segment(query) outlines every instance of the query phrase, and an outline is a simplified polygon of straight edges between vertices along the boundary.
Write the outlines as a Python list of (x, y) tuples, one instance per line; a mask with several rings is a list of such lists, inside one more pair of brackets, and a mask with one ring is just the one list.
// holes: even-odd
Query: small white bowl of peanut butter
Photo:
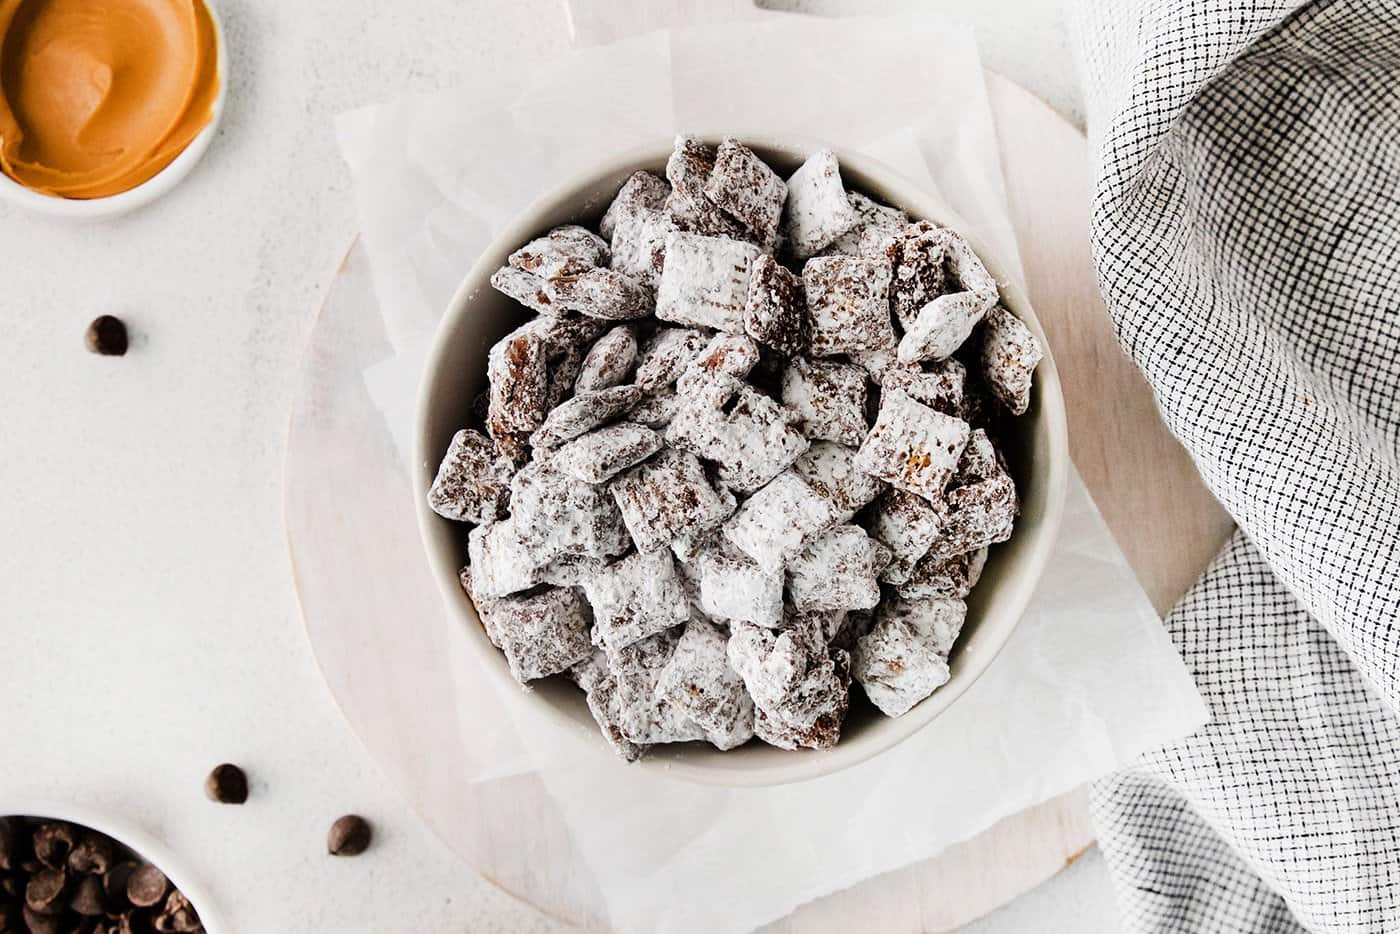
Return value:
[(95, 6), (87, 0), (29, 0), (23, 3), (0, 4), (0, 198), (38, 213), (80, 219), (110, 217), (147, 205), (182, 181), (212, 142), (222, 114), (226, 90), (226, 61), (221, 24), (210, 0), (116, 0)]

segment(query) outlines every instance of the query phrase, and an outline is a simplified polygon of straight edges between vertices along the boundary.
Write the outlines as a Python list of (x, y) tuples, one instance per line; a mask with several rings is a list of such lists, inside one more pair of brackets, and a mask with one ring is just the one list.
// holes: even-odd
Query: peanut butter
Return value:
[(212, 18), (203, 0), (0, 0), (0, 170), (24, 187), (53, 196), (76, 199), (101, 198), (125, 192), (150, 179), (176, 158), (210, 121), (219, 85), (216, 38)]

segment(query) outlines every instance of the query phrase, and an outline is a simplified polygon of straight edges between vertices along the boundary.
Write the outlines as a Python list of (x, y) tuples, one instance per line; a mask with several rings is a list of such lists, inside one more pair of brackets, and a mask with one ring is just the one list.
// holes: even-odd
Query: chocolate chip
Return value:
[(101, 878), (94, 875), (85, 875), (78, 880), (69, 898), (69, 907), (78, 914), (87, 917), (94, 917), (102, 915), (105, 910), (105, 899)]
[(68, 866), (71, 871), (81, 874), (103, 874), (107, 872), (114, 858), (113, 846), (110, 840), (97, 834), (89, 832), (82, 836), (68, 857)]
[(53, 914), (61, 910), (62, 905), (61, 900), (67, 889), (69, 880), (65, 868), (44, 868), (30, 878), (25, 891), (25, 902), (30, 909), (41, 914)]
[(23, 909), (22, 914), (24, 924), (30, 934), (66, 934), (61, 917), (56, 915), (46, 915), (35, 911), (26, 905)]
[(114, 864), (102, 877), (105, 896), (111, 901), (125, 900), (127, 887), (129, 880), (139, 866), (137, 862), (130, 860), (124, 860)]
[(122, 320), (110, 315), (104, 315), (95, 319), (89, 326), (86, 333), (86, 345), (91, 352), (103, 355), (124, 355), (127, 351), (129, 342), (126, 326)]
[(332, 826), (328, 835), (328, 852), (335, 856), (355, 856), (364, 852), (369, 846), (372, 836), (371, 826), (364, 818), (357, 815), (346, 815), (336, 820)]
[(177, 890), (171, 892), (165, 904), (164, 910), (154, 919), (154, 929), (159, 932), (178, 932), (178, 934), (187, 934), (201, 929), (201, 922), (197, 913), (184, 894)]
[(167, 877), (156, 867), (150, 864), (145, 864), (133, 871), (127, 882), (126, 891), (127, 897), (131, 904), (138, 907), (151, 907), (160, 902), (165, 896), (169, 885)]
[(74, 826), (61, 822), (47, 822), (40, 825), (33, 835), (33, 847), (35, 856), (45, 867), (56, 868), (65, 866), (69, 855), (76, 844), (78, 835)]
[(212, 801), (228, 804), (244, 804), (248, 797), (248, 785), (245, 773), (236, 765), (225, 763), (215, 767), (206, 779), (205, 788), (206, 794)]

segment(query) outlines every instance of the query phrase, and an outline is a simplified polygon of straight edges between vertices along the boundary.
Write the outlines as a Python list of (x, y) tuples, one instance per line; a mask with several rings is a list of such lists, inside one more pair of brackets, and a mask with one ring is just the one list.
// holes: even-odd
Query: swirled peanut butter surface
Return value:
[(31, 190), (65, 198), (88, 199), (117, 195), (147, 181), (175, 159), (210, 121), (219, 85), (216, 39), (212, 20), (203, 0), (0, 0), (0, 171)]

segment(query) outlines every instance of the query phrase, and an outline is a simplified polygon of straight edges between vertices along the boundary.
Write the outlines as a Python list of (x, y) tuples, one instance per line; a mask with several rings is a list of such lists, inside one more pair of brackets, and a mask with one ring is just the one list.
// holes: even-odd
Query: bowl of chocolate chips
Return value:
[(70, 806), (56, 807), (40, 805), (0, 817), (0, 932), (28, 932), (32, 934), (151, 934), (171, 932), (216, 934), (219, 928), (199, 912), (209, 901), (196, 884), (181, 871), (174, 856), (148, 835), (101, 815), (82, 812)]
[(414, 482), (423, 543), (448, 605), (487, 676), (512, 687), (520, 705), (563, 730), (585, 734), (600, 753), (683, 779), (738, 787), (802, 781), (855, 765), (902, 741), (950, 707), (992, 662), (1025, 611), (1058, 533), (1069, 467), (1064, 407), (1054, 362), (1029, 301), (985, 243), (939, 199), (881, 163), (820, 144), (755, 138), (681, 136), (610, 160), (544, 196), (499, 235), (466, 276), (444, 315), (424, 372), (417, 413)]

